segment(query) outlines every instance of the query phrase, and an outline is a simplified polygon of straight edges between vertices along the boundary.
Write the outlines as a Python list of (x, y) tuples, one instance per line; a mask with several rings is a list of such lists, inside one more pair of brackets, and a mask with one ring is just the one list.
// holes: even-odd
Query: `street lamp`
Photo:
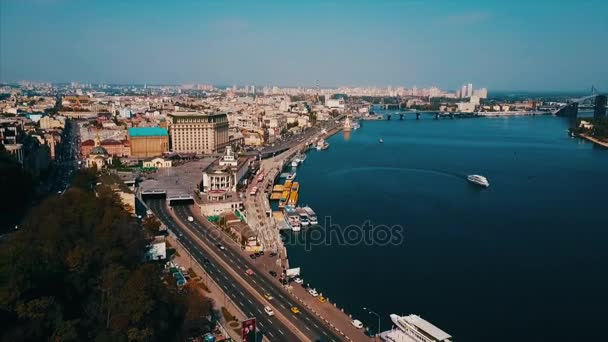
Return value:
[(377, 329), (375, 336), (375, 338), (376, 340), (380, 332), (380, 315), (373, 311), (368, 308), (364, 307), (362, 307), (362, 309), (368, 311), (368, 314), (371, 314), (376, 316), (378, 320)]

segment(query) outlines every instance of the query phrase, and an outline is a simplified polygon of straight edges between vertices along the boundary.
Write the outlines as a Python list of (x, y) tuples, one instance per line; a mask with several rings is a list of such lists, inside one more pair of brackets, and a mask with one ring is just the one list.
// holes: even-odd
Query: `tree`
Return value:
[(161, 227), (161, 223), (157, 218), (153, 216), (148, 216), (150, 217), (145, 217), (142, 221), (142, 225), (147, 233), (151, 236), (155, 236), (158, 235), (160, 227)]
[(105, 340), (143, 340), (184, 339), (180, 331), (187, 304), (174, 292), (170, 292), (160, 280), (161, 267), (154, 263), (142, 263), (146, 243), (144, 232), (133, 217), (124, 210), (115, 194), (105, 187), (97, 187), (96, 192), (91, 191), (95, 176), (86, 171), (75, 175), (73, 186), (62, 196), (50, 197), (34, 208), (19, 230), (0, 245), (0, 317), (3, 323), (2, 340), (55, 340), (60, 341)]

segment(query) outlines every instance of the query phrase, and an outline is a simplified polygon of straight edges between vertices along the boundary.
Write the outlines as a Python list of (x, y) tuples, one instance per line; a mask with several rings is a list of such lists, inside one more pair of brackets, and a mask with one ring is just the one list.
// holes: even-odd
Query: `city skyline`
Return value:
[[(596, 37), (608, 32), (608, 25), (601, 15), (608, 6), (600, 1), (570, 2), (554, 6), (549, 1), (539, 1), (521, 6), (523, 2), (498, 3), (483, 1), (464, 1), (456, 5), (446, 1), (389, 1), (378, 4), (369, 1), (293, 4), (270, 1), (252, 4), (243, 2), (208, 3), (185, 1), (170, 4), (156, 3), (152, 6), (142, 6), (138, 3), (94, 2), (85, 10), (70, 0), (6, 0), (0, 6), (0, 82), (12, 82), (21, 80), (62, 82), (165, 84), (208, 83), (220, 85), (242, 84), (339, 87), (434, 86), (455, 91), (465, 83), (482, 85), (494, 91), (530, 90), (579, 91), (594, 85), (600, 89), (608, 89), (608, 73), (602, 62), (608, 51), (606, 45), (596, 43)], [(554, 25), (567, 20), (568, 25)]]

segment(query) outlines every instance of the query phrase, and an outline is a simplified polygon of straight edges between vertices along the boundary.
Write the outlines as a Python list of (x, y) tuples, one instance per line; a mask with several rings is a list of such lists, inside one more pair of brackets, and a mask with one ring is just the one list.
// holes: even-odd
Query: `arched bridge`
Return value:
[(606, 116), (606, 108), (608, 97), (604, 94), (600, 94), (596, 88), (592, 86), (591, 95), (587, 96), (577, 99), (573, 99), (568, 103), (554, 111), (553, 114), (558, 116), (573, 117), (578, 117), (578, 112), (579, 106), (591, 100), (593, 102), (594, 114), (594, 118), (600, 118)]

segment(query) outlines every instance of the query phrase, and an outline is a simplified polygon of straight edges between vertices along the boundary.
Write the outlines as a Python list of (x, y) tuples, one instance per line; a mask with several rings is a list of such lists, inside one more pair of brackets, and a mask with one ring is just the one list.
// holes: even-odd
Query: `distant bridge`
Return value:
[(571, 100), (570, 102), (559, 108), (553, 112), (554, 115), (568, 117), (577, 117), (578, 113), (579, 105), (580, 105), (593, 99), (594, 101), (593, 105), (594, 111), (594, 118), (601, 118), (606, 116), (606, 108), (608, 97), (604, 94), (600, 94), (598, 90), (592, 85), (591, 91), (591, 95), (576, 99)]

